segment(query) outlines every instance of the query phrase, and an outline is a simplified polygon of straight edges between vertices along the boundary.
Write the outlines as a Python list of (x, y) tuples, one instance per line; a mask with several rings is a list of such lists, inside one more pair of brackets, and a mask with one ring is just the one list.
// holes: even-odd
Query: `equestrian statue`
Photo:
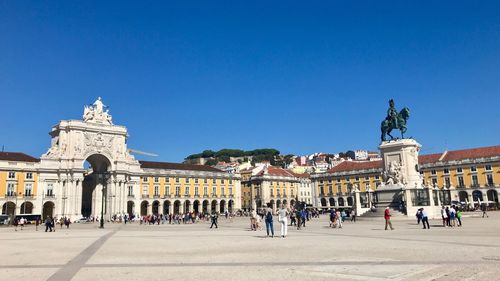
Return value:
[(409, 118), (410, 114), (409, 108), (405, 107), (398, 113), (395, 107), (393, 98), (389, 102), (389, 108), (387, 112), (387, 115), (385, 119), (381, 124), (381, 141), (386, 141), (386, 135), (390, 137), (392, 141), (395, 138), (390, 134), (393, 129), (399, 129), (401, 133), (401, 138), (404, 138), (404, 134), (407, 130), (406, 123)]

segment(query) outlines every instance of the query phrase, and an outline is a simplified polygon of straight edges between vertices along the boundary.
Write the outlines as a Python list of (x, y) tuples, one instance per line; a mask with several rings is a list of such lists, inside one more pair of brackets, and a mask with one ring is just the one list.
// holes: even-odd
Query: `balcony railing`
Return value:
[(170, 198), (173, 196), (170, 194), (165, 194), (164, 193), (163, 198)]
[(143, 199), (148, 199), (149, 197), (149, 195), (147, 194), (142, 194), (141, 197)]
[(154, 193), (153, 198), (158, 199), (160, 198), (160, 195), (159, 194), (155, 194)]
[(135, 195), (133, 194), (129, 194), (126, 196), (130, 199), (134, 199), (135, 197)]

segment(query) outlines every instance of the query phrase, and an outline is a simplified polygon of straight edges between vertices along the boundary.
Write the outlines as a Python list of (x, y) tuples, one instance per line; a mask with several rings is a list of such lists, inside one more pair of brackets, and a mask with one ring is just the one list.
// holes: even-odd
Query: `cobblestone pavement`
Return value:
[[(500, 213), (491, 212), (489, 218), (482, 218), (476, 215), (464, 218), (464, 226), (460, 228), (443, 228), (440, 221), (431, 221), (431, 230), (424, 230), (413, 220), (394, 220), (395, 231), (384, 231), (384, 219), (360, 220), (355, 223), (345, 222), (343, 229), (329, 229), (326, 215), (308, 222), (305, 229), (300, 230), (290, 227), (288, 238), (266, 238), (265, 231), (249, 231), (249, 219), (239, 217), (232, 222), (221, 219), (219, 229), (209, 229), (209, 224), (204, 222), (191, 225), (172, 225), (106, 224), (105, 229), (98, 229), (97, 224), (74, 224), (68, 229), (59, 229), (54, 233), (38, 231), (32, 226), (16, 231), (11, 227), (0, 227), (0, 247), (3, 258), (0, 264), (0, 280), (10, 280), (28, 278), (27, 280), (244, 280), (356, 280), (500, 280)], [(279, 224), (275, 221), (275, 233), (279, 235)]]

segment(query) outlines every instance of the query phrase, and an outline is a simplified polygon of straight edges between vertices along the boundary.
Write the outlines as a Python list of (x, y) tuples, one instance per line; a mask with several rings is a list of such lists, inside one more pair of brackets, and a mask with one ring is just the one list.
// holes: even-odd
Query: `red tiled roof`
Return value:
[(444, 161), (449, 161), (466, 159), (479, 158), (485, 157), (500, 156), (500, 146), (492, 146), (490, 147), (485, 147), (469, 149), (450, 151), (448, 151), (443, 160)]
[(383, 167), (383, 164), (381, 160), (377, 160), (379, 161), (346, 161), (342, 162), (339, 164), (328, 170), (328, 173), (340, 172), (351, 171), (361, 170), (374, 169), (378, 169)]
[(442, 153), (435, 153), (437, 154), (420, 155), (418, 158), (419, 165), (420, 164), (426, 164), (430, 163), (437, 162), (442, 155)]
[(0, 160), (12, 161), (27, 162), (38, 162), (41, 160), (33, 157), (31, 156), (23, 153), (17, 152), (0, 152)]
[(276, 176), (291, 177), (295, 177), (294, 173), (291, 172), (284, 169), (272, 166), (268, 166), (268, 174), (271, 175)]
[(139, 161), (141, 168), (158, 169), (180, 170), (204, 171), (215, 172), (222, 172), (221, 170), (208, 166), (201, 165), (187, 164), (176, 163), (162, 162), (143, 161)]
[(296, 177), (303, 178), (309, 178), (310, 176), (310, 174), (308, 173), (300, 173), (302, 174), (297, 173), (293, 173)]

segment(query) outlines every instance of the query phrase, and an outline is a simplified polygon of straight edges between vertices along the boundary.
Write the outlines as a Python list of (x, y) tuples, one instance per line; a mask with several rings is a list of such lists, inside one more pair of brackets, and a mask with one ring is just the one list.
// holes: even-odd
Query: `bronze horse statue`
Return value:
[(395, 117), (397, 120), (396, 124), (392, 124), (395, 122), (388, 117), (381, 123), (381, 139), (382, 141), (386, 141), (386, 135), (390, 137), (392, 141), (395, 138), (390, 134), (393, 129), (399, 129), (401, 133), (401, 138), (404, 138), (404, 134), (407, 130), (406, 123), (410, 116), (410, 112), (409, 108), (405, 107), (398, 113), (399, 114)]

